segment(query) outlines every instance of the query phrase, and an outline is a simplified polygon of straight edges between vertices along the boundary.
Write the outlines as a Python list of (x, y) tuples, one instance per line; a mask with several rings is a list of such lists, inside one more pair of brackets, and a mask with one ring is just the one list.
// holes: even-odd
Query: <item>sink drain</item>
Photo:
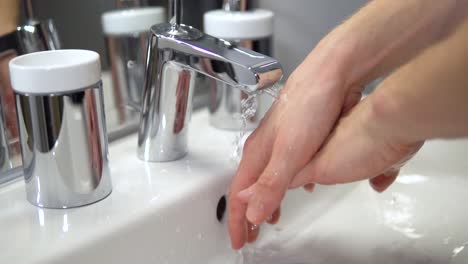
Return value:
[(223, 220), (226, 209), (226, 203), (227, 205), (226, 197), (224, 194), (219, 200), (217, 205), (216, 214), (217, 219), (220, 223)]

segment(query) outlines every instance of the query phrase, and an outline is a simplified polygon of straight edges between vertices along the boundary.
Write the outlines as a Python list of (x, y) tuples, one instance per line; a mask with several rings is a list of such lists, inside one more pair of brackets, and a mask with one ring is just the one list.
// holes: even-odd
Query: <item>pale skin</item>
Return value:
[[(240, 165), (231, 185), (229, 200), (229, 231), (233, 248), (238, 249), (257, 238), (259, 229), (248, 228), (253, 224), (259, 225), (274, 216), (270, 222), (277, 222), (280, 204), (287, 190), (303, 186), (310, 191), (315, 184), (338, 184), (367, 179), (376, 191), (381, 192), (391, 185), (397, 176), (402, 165), (415, 154), (426, 140), (436, 138), (452, 138), (468, 136), (468, 48), (468, 22), (464, 20), (468, 10), (468, 0), (448, 0), (442, 1), (410, 0), (404, 1), (374, 0), (324, 38), (289, 78), (280, 96), (260, 125), (247, 140)], [(360, 102), (363, 85), (381, 76), (388, 76), (369, 97)]]

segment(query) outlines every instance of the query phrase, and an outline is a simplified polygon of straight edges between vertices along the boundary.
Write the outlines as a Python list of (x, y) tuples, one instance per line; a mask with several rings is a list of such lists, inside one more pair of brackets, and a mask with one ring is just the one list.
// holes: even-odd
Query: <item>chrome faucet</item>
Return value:
[(283, 73), (281, 65), (277, 60), (259, 53), (240, 47), (223, 40), (207, 35), (192, 27), (180, 23), (182, 0), (173, 0), (172, 5), (172, 12), (174, 16), (170, 23), (156, 25), (152, 27), (147, 52), (145, 79), (138, 140), (138, 155), (140, 159), (147, 161), (170, 161), (182, 158), (187, 153), (187, 137), (188, 125), (192, 109), (192, 94), (197, 85), (196, 74), (202, 74), (229, 84), (234, 89), (239, 89), (251, 93), (267, 88), (279, 81)]

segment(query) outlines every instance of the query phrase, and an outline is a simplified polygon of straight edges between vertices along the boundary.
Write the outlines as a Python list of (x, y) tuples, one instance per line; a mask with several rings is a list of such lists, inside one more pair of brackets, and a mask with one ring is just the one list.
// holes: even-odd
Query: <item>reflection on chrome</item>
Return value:
[(100, 83), (78, 91), (59, 95), (29, 95), (16, 93), (16, 100), (18, 121), (27, 198), (29, 202), (40, 207), (55, 208), (66, 208), (80, 206), (98, 201), (109, 195), (112, 190), (108, 162), (107, 137), (105, 127), (102, 91)]
[(187, 153), (187, 128), (192, 109), (192, 96), (197, 85), (197, 75), (202, 74), (225, 83), (232, 88), (253, 92), (267, 88), (276, 83), (283, 76), (282, 67), (277, 60), (253, 51), (235, 46), (228, 42), (207, 35), (192, 27), (177, 23), (180, 19), (181, 1), (174, 1), (172, 10), (175, 15), (172, 23), (156, 25), (151, 28), (151, 34), (147, 51), (145, 80), (138, 141), (138, 155), (140, 159), (147, 161), (167, 161), (180, 159)]

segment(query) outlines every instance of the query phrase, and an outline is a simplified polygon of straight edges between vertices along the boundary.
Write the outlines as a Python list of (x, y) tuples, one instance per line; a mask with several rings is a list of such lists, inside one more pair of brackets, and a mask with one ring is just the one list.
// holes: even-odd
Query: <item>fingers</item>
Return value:
[(246, 219), (245, 217), (247, 206), (237, 195), (240, 191), (252, 185), (257, 179), (258, 175), (260, 175), (267, 163), (269, 158), (270, 147), (266, 143), (268, 139), (268, 134), (261, 132), (268, 130), (263, 130), (259, 127), (248, 139), (244, 146), (244, 153), (236, 175), (231, 185), (229, 198), (228, 209), (229, 214), (228, 227), (231, 239), (231, 244), (234, 249), (239, 249), (243, 247), (248, 238), (249, 233)]
[(248, 223), (248, 232), (247, 241), (248, 243), (252, 243), (257, 240), (259, 234), (260, 228), (260, 226), (252, 224), (253, 223)]
[(255, 224), (261, 224), (278, 209), (287, 189), (290, 180), (290, 176), (283, 176), (278, 172), (264, 172), (257, 182), (247, 191), (251, 191), (252, 194), (248, 203), (248, 208), (246, 212), (246, 216), (249, 221)]
[[(247, 231), (248, 233), (247, 237), (247, 241), (248, 243), (252, 243), (256, 241), (258, 237), (260, 230), (260, 226), (258, 225), (253, 224), (249, 222), (247, 226), (248, 227)], [(267, 220), (268, 223), (273, 225), (277, 223), (279, 220), (281, 213), (280, 214), (280, 209), (279, 209), (275, 211)]]
[[(393, 138), (391, 133), (380, 133), (378, 134), (370, 129), (368, 124), (379, 122), (379, 120), (369, 119), (369, 115), (366, 115), (367, 108), (365, 100), (353, 109), (351, 113), (340, 120), (334, 131), (329, 137), (327, 142), (307, 166), (296, 175), (290, 185), (291, 188), (299, 187), (311, 182), (322, 184), (334, 184), (351, 182), (359, 180), (372, 178), (385, 172), (401, 161), (414, 154), (420, 147), (421, 143), (409, 144), (404, 144), (399, 142)], [(378, 177), (372, 181), (377, 183), (376, 189), (383, 191), (386, 188), (393, 182), (397, 173), (387, 178)]]
[(313, 192), (313, 191), (315, 188), (315, 184), (311, 183), (309, 183), (303, 186), (304, 190), (306, 190), (308, 192)]
[(399, 173), (399, 170), (391, 170), (388, 172), (380, 175), (369, 180), (369, 182), (372, 188), (376, 191), (380, 193), (384, 192), (396, 179)]
[(361, 87), (357, 87), (359, 88), (355, 91), (351, 91), (345, 99), (343, 106), (342, 112), (343, 114), (347, 113), (359, 103), (362, 97), (362, 92), (360, 92), (364, 89)]
[(281, 215), (281, 210), (279, 207), (267, 220), (268, 223), (273, 225), (277, 223), (278, 222)]

